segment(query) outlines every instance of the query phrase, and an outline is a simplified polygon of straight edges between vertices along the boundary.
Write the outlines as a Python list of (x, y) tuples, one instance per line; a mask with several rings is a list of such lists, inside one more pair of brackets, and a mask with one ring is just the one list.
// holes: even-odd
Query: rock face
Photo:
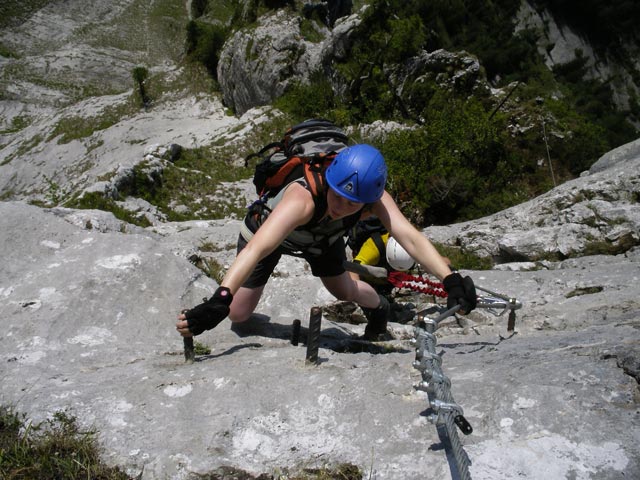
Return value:
[[(60, 116), (43, 118), (21, 131), (6, 138), (8, 142), (0, 152), (0, 190), (4, 198), (18, 199), (31, 198), (47, 199), (52, 185), (58, 186), (65, 194), (87, 188), (100, 189), (101, 185), (93, 186), (102, 178), (122, 175), (126, 177), (134, 165), (141, 163), (150, 146), (178, 144), (188, 148), (204, 143), (208, 143), (229, 132), (231, 124), (240, 127), (257, 119), (251, 111), (243, 119), (226, 115), (220, 101), (196, 100), (169, 102), (149, 112), (140, 112), (109, 127), (95, 132), (90, 136), (66, 142), (59, 142), (54, 137), (25, 152), (25, 145), (34, 137), (42, 139), (51, 132), (59, 118), (69, 115), (87, 119), (92, 117), (118, 104), (123, 98), (109, 96), (98, 101), (94, 99), (84, 101), (61, 111)], [(101, 184), (106, 189), (115, 185)]]
[[(170, 15), (159, 15), (155, 5), (139, 6), (130, 0), (103, 2), (99, 0), (67, 0), (62, 8), (57, 2), (37, 2), (43, 6), (19, 24), (0, 31), (0, 39), (6, 52), (14, 54), (1, 56), (0, 67), (9, 67), (0, 83), (4, 88), (6, 80), (10, 80), (3, 98), (14, 99), (31, 107), (43, 106), (60, 107), (76, 102), (79, 92), (86, 88), (102, 94), (123, 92), (132, 87), (131, 69), (141, 64), (170, 68), (173, 62), (178, 60), (181, 53), (181, 44), (175, 34), (186, 19), (186, 9), (174, 8)], [(22, 5), (23, 10), (29, 9), (30, 5)]]
[[(325, 2), (305, 2), (302, 8), (303, 16), (291, 14), (284, 8), (259, 18), (255, 27), (242, 29), (225, 42), (219, 59), (217, 75), (223, 95), (224, 103), (237, 113), (242, 114), (251, 108), (269, 104), (285, 92), (292, 84), (308, 82), (313, 74), (321, 72), (330, 78), (334, 76), (328, 65), (333, 58), (341, 59), (347, 49), (351, 32), (361, 21), (357, 14), (350, 15), (353, 3), (348, 0), (336, 0)], [(311, 41), (304, 37), (301, 24), (304, 16), (324, 19), (325, 26), (310, 22), (315, 40)]]
[[(273, 14), (261, 17), (256, 27), (239, 31), (226, 42), (220, 56), (217, 74), (223, 94), (224, 103), (241, 115), (251, 108), (268, 104), (280, 96), (294, 83), (307, 83), (314, 73), (321, 72), (329, 79), (335, 91), (340, 92), (347, 88), (340, 76), (331, 65), (332, 60), (343, 58), (348, 49), (354, 29), (360, 22), (360, 17), (357, 13), (340, 19), (331, 30), (323, 29), (316, 33), (323, 38), (315, 43), (302, 39), (300, 18), (281, 10)], [(432, 52), (423, 52), (402, 66), (392, 66), (394, 71), (389, 73), (390, 79), (396, 86), (397, 94), (411, 111), (415, 86), (419, 85), (426, 79), (436, 79), (441, 86), (460, 92), (489, 95), (489, 86), (476, 58), (464, 52), (454, 53), (443, 50)]]
[[(63, 2), (36, 2), (46, 5), (17, 25), (0, 29), (0, 43), (3, 47), (0, 67), (0, 199), (27, 199), (50, 203), (55, 192), (61, 197), (87, 189), (109, 188), (115, 186), (95, 183), (129, 170), (140, 162), (150, 146), (177, 144), (189, 148), (214, 142), (222, 135), (233, 136), (233, 124), (237, 133), (248, 124), (255, 125), (257, 117), (250, 112), (242, 119), (227, 114), (219, 99), (214, 97), (198, 98), (174, 91), (150, 110), (132, 108), (133, 67), (147, 65), (151, 76), (158, 75), (170, 84), (182, 75), (177, 65), (182, 55), (183, 35), (187, 12), (184, 3), (140, 5), (132, 0), (105, 2), (94, 0), (70, 0)], [(87, 134), (76, 134), (86, 128)]]
[(397, 98), (401, 99), (407, 113), (418, 120), (423, 121), (424, 98), (423, 85), (433, 82), (443, 89), (463, 95), (473, 95), (478, 98), (490, 96), (491, 92), (485, 75), (477, 58), (463, 51), (459, 52), (449, 52), (443, 49), (430, 52), (423, 51), (418, 55), (408, 60), (402, 65), (393, 68), (393, 72), (390, 76), (391, 80), (395, 86)]
[[(376, 351), (345, 349), (364, 326), (323, 321), (318, 366), (305, 365), (305, 347), (291, 345), (292, 322), (297, 317), (305, 330), (310, 306), (331, 304), (332, 298), (295, 258), (285, 258), (269, 283), (253, 320), (237, 329), (227, 321), (196, 339), (211, 348), (211, 353), (199, 356), (194, 364), (184, 364), (181, 341), (173, 327), (177, 313), (207, 297), (216, 286), (188, 261), (203, 243), (222, 247), (212, 254), (223, 267), (233, 260), (238, 221), (168, 223), (145, 229), (129, 226), (100, 211), (46, 210), (15, 201), (0, 204), (0, 240), (8, 253), (0, 263), (0, 312), (6, 320), (0, 348), (3, 384), (0, 403), (13, 405), (37, 421), (65, 408), (83, 424), (97, 429), (106, 460), (146, 479), (195, 477), (226, 465), (257, 474), (304, 466), (330, 466), (345, 462), (357, 465), (369, 479), (455, 478), (435, 427), (427, 422), (428, 397), (412, 387), (421, 378), (412, 365), (414, 355), (409, 326), (389, 324), (396, 339)], [(478, 285), (516, 297), (525, 304), (517, 316), (515, 336), (506, 332), (506, 318), (476, 310), (463, 321), (446, 320), (438, 332), (438, 349), (454, 395), (475, 431), (462, 439), (473, 479), (552, 478), (602, 479), (635, 478), (640, 474), (638, 360), (640, 353), (640, 290), (638, 279), (640, 251), (636, 248), (623, 255), (593, 256), (552, 263), (549, 270), (527, 271), (496, 270), (470, 273)]]
[[(161, 168), (172, 143), (189, 147), (239, 137), (262, 119), (260, 110), (249, 110), (242, 119), (226, 115), (220, 102), (203, 99), (178, 100), (135, 115), (84, 138), (61, 144), (49, 137), (59, 117), (93, 117), (124, 100), (117, 95), (92, 98), (67, 107), (68, 95), (9, 77), (11, 96), (0, 101), (5, 130), (23, 115), (32, 119), (19, 133), (0, 133), (0, 240), (4, 254), (0, 260), (0, 313), (4, 321), (0, 344), (0, 404), (14, 407), (36, 422), (66, 409), (82, 426), (97, 430), (105, 461), (126, 467), (131, 475), (145, 480), (197, 478), (225, 465), (258, 474), (350, 463), (362, 470), (364, 478), (397, 480), (461, 478), (453, 471), (437, 429), (427, 421), (428, 396), (412, 386), (422, 379), (412, 365), (415, 357), (411, 325), (389, 324), (394, 339), (375, 348), (356, 341), (365, 327), (323, 318), (318, 365), (305, 364), (305, 346), (290, 343), (293, 319), (301, 319), (305, 339), (310, 307), (331, 305), (335, 301), (299, 259), (284, 257), (249, 323), (233, 327), (228, 320), (196, 339), (211, 350), (189, 365), (184, 362), (182, 341), (173, 328), (179, 311), (197, 304), (218, 286), (193, 265), (197, 261), (217, 262), (223, 270), (234, 260), (238, 220), (167, 222), (152, 213), (154, 227), (138, 228), (102, 211), (40, 208), (27, 203), (54, 181), (62, 190), (115, 191), (126, 182), (132, 167), (148, 155), (149, 176)], [(588, 174), (525, 204), (477, 221), (426, 230), (428, 236), (507, 262), (490, 271), (468, 272), (479, 286), (520, 299), (515, 333), (506, 331), (507, 318), (480, 309), (464, 318), (445, 320), (437, 332), (438, 350), (454, 396), (475, 431), (462, 439), (474, 480), (548, 479), (605, 480), (640, 478), (640, 300), (638, 229), (638, 145), (635, 141), (604, 156)], [(68, 14), (36, 15), (29, 24), (36, 40), (42, 32), (57, 32), (47, 51), (55, 75), (64, 71), (65, 48), (57, 48), (64, 38), (79, 40), (88, 27), (109, 34), (129, 16), (132, 1), (113, 2), (64, 1)], [(299, 74), (326, 54), (341, 55), (358, 15), (335, 22), (331, 42), (295, 50), (296, 24), (264, 48), (291, 45)], [(2, 58), (1, 66), (30, 66), (28, 72), (46, 72), (39, 51), (14, 59)], [(262, 73), (279, 89), (288, 71), (283, 63), (274, 78), (257, 63), (239, 64)], [(13, 30), (0, 33), (3, 45), (29, 44), (27, 26), (9, 43)], [(109, 80), (124, 79), (129, 67), (145, 56), (129, 55)], [(99, 24), (77, 22), (83, 9), (101, 12)], [(260, 93), (260, 89), (233, 96), (246, 108)], [(384, 135), (390, 125), (372, 125), (370, 134)], [(149, 208), (137, 199), (126, 199), (128, 208)], [(249, 47), (249, 40), (238, 36), (238, 48)], [(81, 59), (105, 58), (89, 56), (83, 42)], [(427, 308), (429, 299), (408, 297)]]
[(532, 200), (493, 215), (477, 220), (450, 226), (427, 228), (426, 233), (436, 241), (458, 246), (483, 256), (489, 256), (500, 262), (511, 261), (537, 261), (563, 258), (599, 253), (622, 253), (640, 244), (640, 157), (638, 140), (615, 150), (604, 156), (595, 164), (591, 172), (564, 184)]
[(640, 65), (640, 57), (637, 45), (627, 44), (616, 50), (617, 58), (627, 58), (626, 62), (618, 62), (610, 53), (596, 52), (591, 44), (583, 37), (577, 34), (560, 19), (556, 18), (546, 9), (541, 9), (529, 1), (522, 1), (520, 5), (520, 9), (517, 15), (516, 31), (526, 28), (538, 31), (537, 39), (538, 51), (550, 68), (574, 61), (580, 57), (585, 61), (586, 73), (587, 78), (601, 79), (606, 78), (613, 91), (613, 99), (620, 110), (628, 110), (630, 106), (639, 93), (639, 89), (634, 72)]
[[(347, 87), (331, 62), (343, 59), (351, 42), (354, 27), (360, 24), (362, 11), (352, 11), (351, 2), (305, 2), (301, 12), (310, 16), (317, 10), (317, 18), (326, 19), (323, 26), (315, 26), (314, 36), (319, 37), (313, 41), (305, 40), (301, 27), (301, 17), (286, 13), (285, 9), (260, 17), (255, 27), (246, 28), (234, 34), (225, 44), (221, 53), (217, 73), (225, 104), (240, 115), (253, 107), (267, 105), (283, 94), (291, 84), (308, 82), (312, 74), (319, 72), (328, 78), (335, 92), (340, 93)], [(590, 79), (605, 79), (612, 89), (614, 101), (621, 111), (629, 111), (638, 92), (633, 71), (640, 67), (638, 48), (632, 44), (626, 45), (624, 56), (631, 60), (625, 65), (610, 56), (598, 54), (588, 41), (575, 33), (547, 10), (536, 8), (528, 1), (523, 1), (516, 17), (516, 32), (527, 28), (537, 32), (538, 50), (549, 68), (576, 60), (578, 51), (586, 61), (586, 76)], [(424, 52), (402, 65), (387, 66), (393, 70), (388, 75), (395, 85), (396, 92), (408, 109), (412, 106), (411, 93), (426, 78), (436, 78), (439, 83), (461, 92), (488, 95), (491, 90), (477, 59), (465, 52), (448, 52), (441, 50), (433, 52)]]
[(253, 107), (268, 104), (281, 95), (291, 83), (308, 80), (310, 74), (320, 66), (321, 44), (303, 41), (300, 31), (300, 16), (288, 14), (284, 9), (269, 15), (260, 17), (256, 28), (249, 30), (243, 29), (235, 34), (226, 42), (219, 59), (217, 76), (219, 80), (225, 104), (233, 108), (240, 115)]

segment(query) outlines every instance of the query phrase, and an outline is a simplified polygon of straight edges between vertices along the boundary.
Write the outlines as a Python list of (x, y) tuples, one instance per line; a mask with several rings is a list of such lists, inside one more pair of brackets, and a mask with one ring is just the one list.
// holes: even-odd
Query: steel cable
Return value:
[(469, 472), (470, 460), (463, 447), (458, 434), (458, 427), (465, 433), (471, 433), (472, 428), (464, 417), (462, 409), (453, 399), (450, 380), (444, 374), (441, 367), (442, 359), (436, 352), (437, 341), (434, 333), (438, 323), (449, 312), (445, 312), (439, 319), (423, 322), (425, 328), (418, 327), (415, 332), (416, 348), (416, 359), (413, 366), (422, 373), (422, 383), (416, 388), (428, 392), (430, 410), (435, 412), (428, 416), (429, 421), (435, 425), (441, 435), (447, 454), (448, 459), (452, 458), (458, 478), (464, 480), (472, 480)]

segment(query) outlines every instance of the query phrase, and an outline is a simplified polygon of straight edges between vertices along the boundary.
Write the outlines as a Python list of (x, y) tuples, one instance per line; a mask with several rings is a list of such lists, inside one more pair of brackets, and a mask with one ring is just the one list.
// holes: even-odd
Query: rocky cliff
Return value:
[(602, 157), (588, 172), (532, 200), (489, 217), (451, 226), (427, 228), (427, 234), (435, 240), (447, 244), (458, 246), (483, 256), (490, 256), (499, 262), (512, 261), (542, 262), (599, 253), (610, 254), (623, 253), (640, 244), (640, 221), (638, 203), (640, 196), (640, 167), (638, 151), (640, 140), (618, 148)]
[[(415, 356), (410, 325), (390, 324), (394, 339), (379, 349), (366, 349), (355, 341), (363, 326), (323, 319), (318, 366), (307, 365), (305, 347), (291, 344), (293, 319), (299, 319), (306, 330), (310, 307), (332, 305), (332, 298), (295, 258), (282, 261), (251, 322), (237, 330), (227, 322), (197, 338), (211, 349), (192, 364), (184, 363), (181, 340), (172, 327), (178, 312), (210, 294), (215, 285), (188, 260), (203, 242), (220, 246), (214, 257), (222, 264), (232, 261), (238, 222), (233, 220), (169, 223), (145, 229), (128, 226), (104, 212), (40, 208), (15, 201), (0, 203), (0, 233), (7, 254), (1, 264), (0, 311), (7, 320), (0, 344), (3, 404), (12, 404), (36, 421), (66, 409), (84, 425), (97, 428), (106, 460), (144, 478), (191, 478), (227, 466), (257, 474), (349, 463), (362, 470), (366, 479), (456, 478), (435, 427), (427, 421), (428, 397), (414, 387), (421, 377), (412, 365)], [(490, 271), (467, 272), (483, 287), (515, 297), (524, 304), (517, 314), (515, 333), (506, 331), (506, 318), (480, 310), (464, 318), (446, 320), (437, 334), (438, 350), (455, 397), (475, 431), (462, 439), (473, 479), (549, 478), (605, 479), (632, 478), (640, 474), (638, 413), (640, 364), (638, 248), (620, 254), (587, 256), (561, 261), (546, 261), (540, 270), (529, 264), (509, 263)], [(609, 172), (594, 173), (594, 183)]]
[[(318, 366), (305, 363), (305, 345), (290, 342), (293, 320), (300, 319), (305, 337), (311, 306), (340, 307), (298, 259), (284, 258), (249, 324), (234, 329), (228, 320), (197, 338), (210, 352), (199, 354), (193, 365), (184, 362), (182, 341), (173, 328), (177, 313), (211, 294), (217, 284), (194, 266), (194, 258), (215, 261), (223, 267), (233, 261), (239, 222), (234, 219), (169, 222), (150, 210), (151, 226), (144, 228), (122, 221), (105, 211), (38, 207), (28, 202), (51, 203), (65, 192), (117, 190), (139, 163), (161, 167), (174, 144), (189, 148), (217, 142), (232, 146), (278, 113), (269, 108), (247, 110), (241, 118), (227, 114), (221, 99), (183, 90), (185, 71), (153, 41), (139, 48), (136, 34), (172, 25), (172, 16), (160, 10), (161, 1), (149, 5), (159, 23), (131, 22), (143, 7), (129, 1), (109, 2), (54, 2), (20, 26), (2, 30), (0, 38), (20, 55), (2, 58), (3, 84), (0, 162), (0, 240), (4, 254), (0, 263), (0, 313), (5, 321), (0, 343), (0, 404), (13, 406), (37, 422), (63, 409), (76, 416), (81, 426), (97, 430), (105, 461), (125, 467), (132, 477), (147, 479), (193, 479), (222, 474), (222, 466), (283, 479), (287, 472), (348, 463), (356, 466), (366, 479), (458, 478), (437, 428), (428, 421), (429, 397), (414, 386), (422, 380), (414, 365), (413, 325), (390, 324), (393, 339), (377, 347), (357, 341), (364, 327), (325, 315), (322, 322)], [(468, 272), (480, 286), (518, 299), (524, 305), (517, 313), (514, 332), (507, 331), (507, 315), (496, 316), (484, 309), (444, 321), (437, 334), (438, 351), (453, 394), (474, 430), (462, 439), (472, 479), (546, 479), (608, 480), (640, 477), (640, 325), (638, 172), (640, 159), (637, 141), (606, 154), (587, 174), (522, 205), (476, 221), (424, 230), (433, 239), (493, 258), (500, 263), (492, 270)], [(121, 107), (133, 93), (127, 71), (142, 60), (154, 58), (152, 71), (161, 71), (176, 82), (149, 110), (138, 108), (86, 136), (73, 137), (68, 133)], [(61, 80), (78, 69), (76, 80), (109, 94), (77, 100), (75, 83)], [(312, 48), (295, 51), (302, 65), (323, 54)], [(252, 198), (248, 180), (237, 183), (240, 204)], [(110, 46), (96, 46), (86, 32), (99, 31)], [(339, 49), (336, 33), (351, 20), (347, 17), (333, 27), (333, 49)], [(424, 308), (433, 307), (431, 297), (406, 297)], [(139, 199), (127, 199), (129, 209), (150, 207)], [(81, 119), (61, 133), (61, 119)], [(436, 62), (440, 56), (424, 56), (422, 63)], [(236, 88), (236, 99), (250, 98)], [(119, 37), (116, 25), (128, 26)]]

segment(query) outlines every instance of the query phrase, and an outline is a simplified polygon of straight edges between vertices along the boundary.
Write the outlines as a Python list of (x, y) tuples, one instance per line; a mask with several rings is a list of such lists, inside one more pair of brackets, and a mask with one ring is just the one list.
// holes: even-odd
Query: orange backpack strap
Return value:
[(315, 206), (315, 211), (311, 220), (307, 225), (315, 223), (319, 221), (326, 212), (327, 205), (326, 194), (327, 190), (325, 176), (325, 172), (328, 167), (336, 156), (335, 151), (327, 154), (323, 153), (317, 154), (307, 160), (304, 164), (304, 178), (312, 195)]
[[(298, 156), (295, 156), (290, 158), (278, 169), (276, 173), (271, 176), (266, 178), (264, 185), (263, 191), (258, 193), (261, 195), (265, 192), (274, 189), (278, 190), (288, 183), (297, 176), (295, 173), (296, 169), (300, 170), (300, 166), (306, 171), (306, 163), (304, 159)], [(299, 173), (298, 176), (302, 176)]]
[(333, 160), (336, 154), (334, 152), (327, 154), (321, 153), (309, 158), (304, 164), (304, 177), (308, 184), (311, 192), (315, 196), (324, 192), (325, 179), (324, 176), (326, 170)]

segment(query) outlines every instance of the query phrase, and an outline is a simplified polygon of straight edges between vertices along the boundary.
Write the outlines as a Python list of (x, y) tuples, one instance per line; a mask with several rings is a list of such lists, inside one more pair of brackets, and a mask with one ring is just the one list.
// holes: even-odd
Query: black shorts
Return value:
[[(345, 272), (343, 264), (346, 259), (344, 238), (339, 238), (336, 242), (331, 245), (323, 254), (317, 255), (304, 254), (295, 256), (300, 256), (305, 259), (311, 268), (312, 275), (318, 277), (330, 277), (339, 275)], [(259, 262), (254, 270), (242, 286), (248, 288), (254, 288), (264, 286), (270, 277), (283, 254), (290, 254), (284, 247), (279, 247)], [(237, 249), (238, 254), (247, 244), (247, 242), (242, 235), (239, 235)]]

